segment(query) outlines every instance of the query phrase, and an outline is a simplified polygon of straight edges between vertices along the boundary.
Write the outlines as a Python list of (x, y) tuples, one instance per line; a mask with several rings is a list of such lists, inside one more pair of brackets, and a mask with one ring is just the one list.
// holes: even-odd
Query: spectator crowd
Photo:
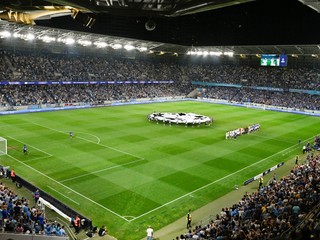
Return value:
[[(196, 87), (192, 85), (192, 81), (207, 83), (216, 83), (224, 86), (205, 86), (207, 91), (203, 93), (203, 97), (223, 99), (230, 101), (258, 103), (299, 109), (320, 110), (320, 95), (288, 90), (305, 90), (320, 91), (320, 71), (317, 67), (283, 68), (254, 67), (237, 64), (221, 64), (197, 63), (174, 61), (166, 61), (151, 59), (128, 59), (115, 57), (47, 54), (1, 51), (0, 58), (1, 62), (0, 69), (0, 81), (10, 82), (19, 81), (26, 82), (35, 81), (39, 82), (54, 81), (145, 81), (173, 81), (172, 83), (144, 84), (133, 83), (111, 84), (76, 84), (64, 85), (60, 84), (48, 85), (0, 85), (0, 106), (17, 106), (26, 105), (72, 103), (81, 102), (87, 103), (100, 104), (106, 101), (121, 100), (127, 101), (132, 99), (161, 97), (186, 96)], [(241, 85), (241, 87), (231, 87), (231, 84)], [(262, 91), (259, 87), (267, 88)]]
[[(256, 191), (252, 193), (245, 193), (239, 202), (230, 207), (222, 208), (220, 213), (205, 226), (196, 226), (192, 228), (187, 232), (176, 238), (176, 240), (185, 240), (197, 239), (201, 240), (242, 239), (254, 240), (281, 239), (295, 240), (320, 239), (320, 229), (319, 225), (320, 213), (320, 154), (314, 154), (313, 150), (310, 150), (305, 158), (305, 162), (298, 164), (291, 170), (290, 174), (278, 180), (274, 178)], [(315, 141), (318, 141), (318, 136)]]
[[(62, 236), (67, 236), (65, 231), (64, 226), (56, 222), (51, 222), (46, 219), (45, 212), (44, 208), (38, 202), (34, 202), (34, 204), (30, 204), (29, 200), (27, 198), (18, 196), (15, 191), (6, 187), (2, 181), (0, 184), (0, 228), (2, 231), (9, 232), (24, 234), (37, 234), (41, 235)], [(1, 177), (6, 177), (6, 169), (0, 168)]]
[[(310, 90), (320, 91), (320, 70), (315, 68), (268, 68), (237, 65), (220, 65), (167, 62), (111, 58), (96, 56), (68, 56), (15, 53), (2, 51), (0, 55), (0, 81), (28, 81), (156, 81), (165, 80), (174, 82), (163, 84), (70, 84), (66, 85), (54, 84), (0, 85), (0, 106), (10, 106), (76, 103), (80, 102), (101, 104), (106, 101), (127, 100), (142, 98), (185, 96), (196, 88), (191, 81), (225, 84), (225, 86), (208, 86), (201, 97), (223, 99), (228, 101), (256, 103), (300, 109), (320, 110), (320, 95), (289, 91), (289, 89)], [(261, 239), (280, 239), (286, 234), (285, 239), (308, 239), (315, 235), (319, 240), (320, 234), (317, 223), (309, 214), (319, 211), (320, 177), (320, 154), (313, 154), (305, 163), (294, 167), (289, 175), (279, 180), (275, 180), (251, 194), (246, 193), (238, 203), (230, 207), (223, 208), (216, 218), (205, 226), (198, 226), (183, 234), (176, 239), (246, 239), (250, 240)], [(5, 231), (30, 234), (30, 233), (65, 236), (64, 227), (57, 223), (48, 223), (42, 210), (35, 206), (30, 207), (27, 199), (20, 197), (0, 182), (0, 225)], [(291, 231), (308, 219), (306, 223), (302, 225), (300, 231)], [(239, 84), (243, 87), (228, 87), (227, 84)], [(267, 87), (267, 90), (259, 90), (254, 87)], [(270, 88), (278, 88), (284, 91), (275, 91)], [(319, 146), (319, 137), (316, 142)]]

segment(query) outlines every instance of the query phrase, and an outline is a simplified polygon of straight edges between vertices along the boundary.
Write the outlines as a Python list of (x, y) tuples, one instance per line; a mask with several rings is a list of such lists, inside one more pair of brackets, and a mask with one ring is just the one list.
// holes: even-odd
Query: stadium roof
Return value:
[(318, 0), (298, 0), (307, 6), (311, 8), (319, 13), (320, 13), (320, 1)]
[(149, 52), (151, 51), (157, 54), (187, 54), (191, 52), (200, 55), (210, 55), (211, 53), (223, 55), (225, 53), (231, 53), (234, 55), (243, 56), (267, 54), (286, 54), (297, 57), (302, 56), (320, 58), (320, 45), (313, 44), (305, 45), (298, 44), (296, 45), (253, 45), (231, 46), (188, 46), (150, 41), (141, 40), (90, 33), (73, 31), (37, 26), (24, 25), (2, 21), (0, 21), (0, 43), (4, 44), (6, 38), (10, 38), (24, 40), (28, 43), (28, 41), (37, 41), (44, 44), (53, 42), (57, 45), (67, 45), (72, 43), (80, 47), (103, 48), (109, 48), (114, 49), (123, 48), (129, 50), (135, 50), (141, 52)]
[(313, 0), (194, 0), (83, 0), (31, 0), (27, 1), (11, 0), (2, 0), (0, 4), (0, 19), (6, 21), (32, 25), (36, 25), (70, 30), (136, 39), (190, 46), (235, 45), (273, 45), (320, 44), (320, 35), (316, 30), (320, 21), (319, 7), (319, 1)]
[[(29, 24), (34, 22), (37, 18), (51, 17), (56, 15), (67, 14), (71, 15), (75, 18), (79, 17), (85, 24), (91, 24), (89, 15), (84, 14), (91, 13), (97, 14), (102, 13), (116, 15), (129, 16), (166, 17), (173, 17), (197, 13), (248, 2), (254, 1), (256, 0), (141, 0), (137, 1), (133, 0), (53, 0), (35, 0), (27, 1), (9, 0), (0, 2), (0, 10), (3, 10), (0, 18), (16, 22)], [(93, 15), (90, 16), (94, 19)]]
[[(119, 0), (31, 0), (27, 2), (16, 0), (5, 0), (0, 2), (0, 38), (16, 38), (41, 42), (45, 45), (49, 42), (54, 41), (56, 46), (73, 43), (85, 47), (136, 50), (140, 52), (153, 52), (157, 54), (186, 54), (191, 53), (197, 55), (222, 55), (226, 53), (240, 56), (270, 54), (287, 54), (294, 57), (303, 56), (320, 57), (320, 35), (317, 30), (320, 19), (319, 1), (313, 0), (271, 0), (265, 1), (259, 0)], [(9, 41), (0, 40), (3, 45)]]

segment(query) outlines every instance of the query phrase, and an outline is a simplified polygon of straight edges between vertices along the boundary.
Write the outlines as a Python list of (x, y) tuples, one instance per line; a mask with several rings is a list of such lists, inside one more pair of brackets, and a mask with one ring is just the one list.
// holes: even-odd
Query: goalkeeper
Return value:
[(24, 145), (23, 148), (23, 152), (25, 155), (28, 154), (28, 149), (26, 145)]

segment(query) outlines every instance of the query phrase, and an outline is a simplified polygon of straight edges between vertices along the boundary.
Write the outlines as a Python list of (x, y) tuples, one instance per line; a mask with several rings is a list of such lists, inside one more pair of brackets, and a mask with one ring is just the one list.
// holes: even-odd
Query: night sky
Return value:
[(95, 16), (97, 20), (91, 29), (85, 28), (79, 23), (74, 21), (71, 17), (55, 18), (51, 20), (37, 22), (38, 25), (76, 30), (130, 38), (163, 42), (190, 46), (221, 45), (259, 45), (290, 44), (320, 44), (320, 13), (304, 5), (297, 0), (259, 0), (257, 1), (224, 8), (181, 17), (169, 18), (155, 18), (156, 28), (154, 31), (147, 31), (144, 26), (146, 18), (140, 17), (135, 17), (117, 16), (102, 14)]

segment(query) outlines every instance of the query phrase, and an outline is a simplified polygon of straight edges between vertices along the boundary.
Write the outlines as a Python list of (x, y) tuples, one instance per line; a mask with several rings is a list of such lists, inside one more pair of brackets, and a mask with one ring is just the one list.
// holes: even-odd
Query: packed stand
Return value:
[(11, 53), (3, 51), (1, 53), (3, 61), (0, 67), (1, 70), (0, 81), (87, 81), (151, 81), (172, 80), (179, 81), (184, 79), (181, 75), (180, 65), (172, 63), (147, 60), (127, 59), (112, 57), (87, 56), (51, 55), (43, 55), (24, 53)]
[[(14, 190), (11, 190), (7, 187), (1, 181), (0, 186), (0, 229), (5, 232), (8, 232), (24, 234), (32, 234), (62, 236), (67, 236), (63, 226), (56, 222), (49, 222), (46, 218), (44, 209), (39, 202), (35, 202), (32, 206), (29, 201), (24, 197), (18, 196)], [(6, 177), (6, 169), (2, 168), (0, 170), (0, 177)]]
[(320, 71), (318, 68), (309, 68), (305, 67), (295, 68), (271, 68), (265, 67), (225, 64), (219, 65), (215, 64), (166, 61), (151, 59), (129, 59), (106, 56), (59, 55), (51, 54), (44, 55), (32, 53), (14, 53), (1, 51), (0, 81), (120, 81), (143, 80), (156, 80), (193, 81), (208, 82), (228, 84), (238, 84), (255, 87), (268, 87), (288, 89), (320, 90), (320, 83), (319, 79)]
[[(223, 208), (219, 214), (217, 214), (215, 220), (211, 220), (206, 226), (197, 226), (193, 229), (177, 238), (178, 239), (206, 239), (210, 240), (225, 239), (241, 239), (256, 240), (279, 239), (287, 239), (291, 240), (302, 239), (320, 239), (320, 229), (318, 225), (318, 221), (320, 216), (320, 192), (319, 188), (320, 184), (320, 153), (316, 154), (312, 148), (306, 153), (305, 161), (302, 165), (297, 164), (291, 171), (289, 175), (278, 180), (275, 178), (266, 185), (261, 187), (255, 192), (245, 194), (238, 203), (230, 207)], [(316, 220), (314, 216), (319, 216)]]
[[(293, 93), (288, 91), (289, 89), (308, 90), (320, 90), (320, 70), (316, 68), (273, 68), (226, 64), (219, 65), (200, 62), (194, 63), (179, 61), (165, 61), (160, 59), (148, 58), (125, 59), (114, 56), (92, 56), (47, 54), (1, 51), (0, 81), (112, 81), (152, 81), (169, 80), (175, 82), (168, 84), (94, 84), (87, 85), (83, 84), (65, 85), (56, 84), (52, 85), (2, 85), (0, 89), (0, 107), (13, 106), (47, 104), (69, 104), (80, 102), (94, 104), (102, 104), (106, 101), (122, 100), (127, 101), (132, 99), (161, 97), (186, 96), (195, 88), (190, 81), (195, 81), (224, 84), (232, 84), (241, 85), (241, 88), (227, 87), (206, 87), (208, 91), (204, 95), (205, 97), (223, 99), (229, 101), (248, 102), (300, 109), (320, 110), (320, 96), (303, 93)], [(259, 90), (252, 89), (256, 87), (278, 88), (284, 91)]]
[(310, 110), (320, 110), (320, 95), (313, 95), (300, 93), (288, 92), (269, 91), (261, 90), (257, 90), (249, 88), (241, 88), (219, 87), (207, 87), (205, 92), (202, 95), (202, 97), (209, 98), (220, 99), (242, 103), (255, 103), (267, 105), (277, 106), (287, 108), (301, 109)]
[(106, 101), (113, 101), (118, 100), (129, 101), (141, 98), (170, 97), (175, 96), (184, 96), (192, 90), (192, 86), (188, 84), (182, 85), (183, 84), (177, 85), (171, 83), (167, 84), (93, 84), (87, 85), (83, 84), (69, 85), (5, 85), (0, 89), (0, 93), (7, 102), (14, 106), (48, 104), (68, 104), (79, 103), (102, 104)]
[(190, 79), (197, 81), (218, 83), (231, 84), (240, 84), (245, 86), (258, 87), (268, 87), (288, 89), (320, 90), (320, 85), (319, 78), (320, 70), (315, 68), (277, 68), (257, 67), (233, 65), (221, 65), (199, 64), (193, 64), (188, 67)]

